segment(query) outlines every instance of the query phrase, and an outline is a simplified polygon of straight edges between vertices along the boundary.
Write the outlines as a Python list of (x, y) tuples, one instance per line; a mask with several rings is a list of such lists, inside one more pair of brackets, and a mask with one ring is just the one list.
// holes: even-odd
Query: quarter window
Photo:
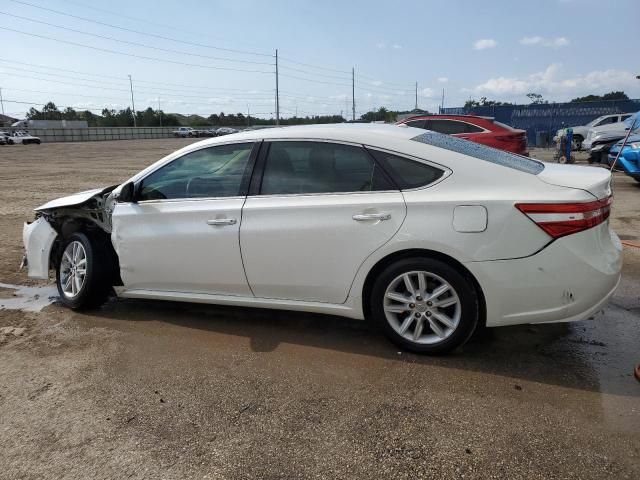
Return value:
[(396, 185), (402, 190), (422, 187), (430, 184), (434, 182), (444, 175), (444, 171), (430, 165), (421, 162), (385, 152), (370, 149), (369, 150), (391, 176)]
[(248, 165), (253, 143), (218, 146), (199, 150), (187, 154), (158, 169), (143, 180), (139, 191), (138, 200), (185, 199), (219, 197), (227, 197), (244, 195), (243, 189), (245, 174)]
[(361, 147), (321, 142), (273, 142), (268, 150), (261, 188), (262, 195), (284, 194), (304, 194), (379, 191), (395, 189), (382, 171), (375, 163), (368, 153)]

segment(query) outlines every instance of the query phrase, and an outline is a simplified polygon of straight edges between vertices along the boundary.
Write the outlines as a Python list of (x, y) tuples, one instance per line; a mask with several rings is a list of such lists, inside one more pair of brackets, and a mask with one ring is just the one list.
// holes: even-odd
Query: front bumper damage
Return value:
[(25, 257), (22, 263), (28, 267), (28, 276), (32, 278), (45, 279), (49, 279), (49, 265), (51, 250), (58, 234), (44, 217), (39, 217), (33, 222), (24, 224), (23, 231), (23, 240), (25, 248)]

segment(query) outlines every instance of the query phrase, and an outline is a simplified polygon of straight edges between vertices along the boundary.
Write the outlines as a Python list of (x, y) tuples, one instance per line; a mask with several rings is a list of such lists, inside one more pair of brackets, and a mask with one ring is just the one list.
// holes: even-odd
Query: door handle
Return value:
[(207, 224), (211, 226), (235, 225), (237, 222), (237, 220), (233, 218), (220, 218), (222, 219), (217, 219), (207, 220)]
[(372, 213), (370, 214), (357, 214), (352, 216), (353, 220), (358, 221), (366, 221), (377, 220), (381, 221), (388, 220), (392, 217), (390, 213)]

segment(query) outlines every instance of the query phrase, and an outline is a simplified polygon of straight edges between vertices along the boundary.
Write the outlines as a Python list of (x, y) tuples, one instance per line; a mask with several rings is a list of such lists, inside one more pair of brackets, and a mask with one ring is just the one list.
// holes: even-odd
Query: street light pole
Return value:
[(160, 98), (158, 96), (158, 111), (159, 117), (160, 127), (162, 127), (162, 114), (160, 102)]
[(131, 97), (133, 113), (134, 127), (137, 127), (136, 116), (135, 106), (134, 99), (132, 83), (132, 78), (130, 74), (128, 75), (130, 82)]
[(2, 89), (0, 86), (0, 104), (2, 108), (2, 113), (4, 116), (5, 112), (4, 109), (4, 105), (2, 95)]

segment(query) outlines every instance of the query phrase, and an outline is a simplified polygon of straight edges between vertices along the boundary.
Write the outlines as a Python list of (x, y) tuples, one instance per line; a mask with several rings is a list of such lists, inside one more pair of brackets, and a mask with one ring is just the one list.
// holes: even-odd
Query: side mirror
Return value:
[(135, 190), (133, 182), (128, 182), (124, 184), (119, 193), (117, 199), (120, 202), (132, 203), (135, 202)]

